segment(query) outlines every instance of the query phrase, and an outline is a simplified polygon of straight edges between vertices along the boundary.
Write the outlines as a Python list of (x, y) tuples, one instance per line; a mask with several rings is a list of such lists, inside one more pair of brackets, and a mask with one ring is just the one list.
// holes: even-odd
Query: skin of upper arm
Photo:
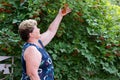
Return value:
[(54, 36), (54, 32), (52, 32), (49, 30), (45, 31), (47, 32), (42, 33), (40, 39), (42, 42), (45, 47), (51, 40), (52, 40)]
[(38, 51), (36, 47), (32, 46), (31, 46), (27, 48), (24, 54), (24, 58), (26, 62), (26, 71), (29, 76), (34, 77), (38, 77), (38, 70), (41, 60), (42, 56), (40, 52)]

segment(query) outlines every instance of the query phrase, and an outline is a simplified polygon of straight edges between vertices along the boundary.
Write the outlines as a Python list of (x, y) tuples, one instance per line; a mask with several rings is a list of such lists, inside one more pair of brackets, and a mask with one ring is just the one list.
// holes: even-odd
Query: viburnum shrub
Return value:
[[(118, 1), (112, 0), (79, 0), (3, 0), (1, 1), (0, 2), (0, 49), (1, 55), (6, 55), (15, 56), (14, 72), (13, 74), (14, 78), (14, 80), (19, 80), (21, 76), (21, 67), (20, 62), (21, 50), (23, 43), (18, 34), (18, 26), (21, 21), (27, 19), (33, 19), (37, 20), (38, 24), (38, 27), (41, 28), (41, 33), (45, 31), (53, 20), (57, 14), (60, 8), (61, 8), (63, 13), (66, 11), (66, 7), (69, 6), (72, 10), (72, 12), (64, 17), (61, 23), (57, 33), (52, 41), (46, 48), (53, 60), (55, 69), (55, 80), (119, 80), (120, 76), (120, 63), (119, 65), (120, 57), (120, 11), (119, 0)], [(9, 80), (11, 77), (8, 76)]]

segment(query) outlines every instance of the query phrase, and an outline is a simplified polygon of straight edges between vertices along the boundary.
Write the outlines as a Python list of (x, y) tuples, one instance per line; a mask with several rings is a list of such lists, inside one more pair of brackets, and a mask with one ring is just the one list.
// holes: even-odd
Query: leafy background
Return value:
[[(55, 80), (119, 80), (120, 78), (120, 63), (119, 65), (120, 57), (120, 1), (118, 0), (3, 0), (1, 1), (0, 2), (0, 55), (14, 56), (15, 58), (15, 64), (11, 67), (14, 67), (14, 72), (13, 74), (14, 80), (20, 80), (21, 76), (21, 68), (22, 70), (20, 63), (21, 49), (24, 42), (20, 39), (18, 32), (18, 26), (21, 21), (27, 19), (33, 19), (37, 20), (38, 24), (38, 27), (41, 28), (41, 32), (47, 31), (46, 30), (57, 14), (60, 8), (64, 7), (64, 4), (68, 4), (72, 10), (72, 11), (69, 15), (65, 16), (61, 23), (58, 31), (52, 42), (46, 47), (47, 50), (51, 56), (53, 60), (55, 69)], [(11, 80), (11, 77), (8, 75), (4, 75), (8, 79), (6, 80)], [(0, 78), (4, 76), (0, 75)]]

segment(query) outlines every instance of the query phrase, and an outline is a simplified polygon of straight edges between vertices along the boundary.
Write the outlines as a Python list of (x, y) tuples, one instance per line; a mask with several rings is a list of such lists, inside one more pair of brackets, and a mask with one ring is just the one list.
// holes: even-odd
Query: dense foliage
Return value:
[[(69, 15), (65, 16), (61, 23), (58, 31), (55, 37), (51, 43), (46, 47), (47, 51), (50, 53), (54, 63), (55, 69), (55, 80), (119, 80), (120, 78), (120, 63), (119, 65), (120, 57), (120, 5), (120, 1), (118, 0), (65, 0), (4, 0), (0, 1), (0, 55), (8, 55), (15, 56), (14, 72), (13, 77), (14, 75), (14, 80), (20, 80), (21, 74), (21, 68), (22, 70), (20, 63), (21, 49), (24, 42), (21, 40), (18, 34), (18, 26), (21, 21), (27, 19), (31, 18), (32, 19), (36, 19), (39, 24), (38, 27), (42, 28), (41, 29), (41, 33), (45, 31), (58, 13), (60, 7), (64, 7), (65, 4), (68, 4), (72, 10), (72, 11)], [(8, 77), (10, 80), (10, 76), (5, 76)]]

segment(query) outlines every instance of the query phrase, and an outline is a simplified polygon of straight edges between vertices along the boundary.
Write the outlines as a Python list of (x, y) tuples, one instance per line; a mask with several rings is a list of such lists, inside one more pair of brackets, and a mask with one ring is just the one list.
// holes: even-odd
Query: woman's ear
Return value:
[(29, 33), (29, 37), (32, 37), (32, 33)]

